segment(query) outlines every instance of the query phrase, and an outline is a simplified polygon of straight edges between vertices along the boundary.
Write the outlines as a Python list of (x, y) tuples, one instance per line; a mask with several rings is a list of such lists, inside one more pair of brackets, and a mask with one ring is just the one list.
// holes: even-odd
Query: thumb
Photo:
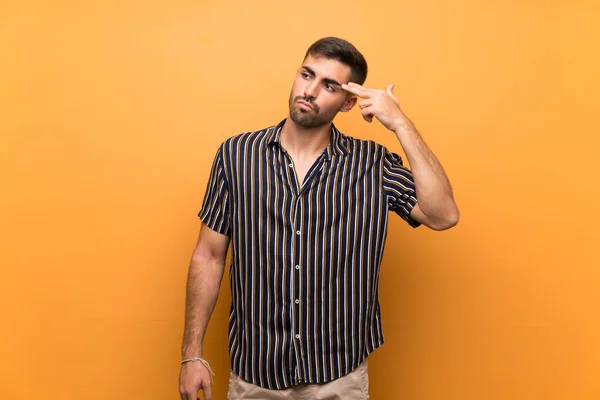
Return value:
[(386, 89), (386, 93), (396, 101), (398, 101), (394, 94), (393, 95), (393, 90), (395, 86), (395, 84), (390, 84)]

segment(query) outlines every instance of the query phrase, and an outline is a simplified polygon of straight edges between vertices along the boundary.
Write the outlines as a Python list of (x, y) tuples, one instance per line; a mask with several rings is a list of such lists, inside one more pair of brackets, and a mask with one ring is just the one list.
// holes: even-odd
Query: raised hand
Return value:
[(367, 88), (352, 82), (346, 84), (342, 84), (342, 88), (347, 91), (356, 95), (363, 100), (358, 102), (360, 108), (364, 119), (371, 124), (373, 117), (377, 118), (386, 128), (395, 132), (399, 126), (407, 122), (408, 118), (404, 114), (399, 106), (399, 102), (393, 93), (394, 84), (390, 84), (385, 90)]

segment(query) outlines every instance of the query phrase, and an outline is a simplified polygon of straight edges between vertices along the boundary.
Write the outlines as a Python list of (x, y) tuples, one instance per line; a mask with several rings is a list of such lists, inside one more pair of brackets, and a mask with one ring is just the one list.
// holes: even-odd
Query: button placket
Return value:
[(298, 382), (302, 381), (303, 370), (302, 366), (303, 352), (304, 354), (302, 340), (304, 340), (301, 334), (302, 330), (302, 321), (301, 308), (299, 308), (301, 292), (303, 286), (301, 268), (302, 250), (303, 252), (302, 240), (303, 238), (301, 228), (303, 217), (303, 209), (302, 194), (299, 194), (295, 200), (293, 222), (293, 226), (295, 230), (293, 262), (294, 268), (294, 279), (296, 283), (293, 288), (292, 296), (291, 298), (294, 303), (293, 308), (296, 318), (295, 330), (294, 334), (296, 353), (296, 361), (298, 368)]
[[(294, 199), (292, 222), (293, 232), (296, 232), (293, 238), (292, 255), (292, 287), (290, 299), (293, 303), (292, 305), (293, 325), (293, 346), (295, 355), (296, 381), (298, 383), (302, 381), (302, 361), (303, 357), (301, 330), (301, 318), (300, 314), (299, 301), (301, 282), (300, 263), (302, 247), (301, 242), (301, 237), (302, 205), (301, 196), (296, 195)], [(289, 165), (293, 168), (293, 163)]]

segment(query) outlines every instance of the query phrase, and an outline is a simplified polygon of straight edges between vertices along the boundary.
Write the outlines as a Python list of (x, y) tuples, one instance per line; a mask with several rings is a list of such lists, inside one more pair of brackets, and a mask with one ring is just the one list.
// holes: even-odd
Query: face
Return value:
[(339, 111), (345, 112), (350, 110), (356, 102), (356, 97), (342, 88), (341, 84), (350, 82), (351, 68), (335, 60), (317, 56), (315, 57), (309, 55), (297, 72), (289, 98), (290, 118), (299, 125), (305, 128), (314, 128), (330, 123)]

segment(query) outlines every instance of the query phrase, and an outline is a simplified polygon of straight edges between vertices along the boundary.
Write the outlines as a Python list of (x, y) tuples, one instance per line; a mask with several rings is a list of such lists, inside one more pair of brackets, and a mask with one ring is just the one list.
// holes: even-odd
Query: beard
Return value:
[[(337, 113), (337, 111), (326, 112), (322, 113), (319, 107), (309, 99), (308, 99), (303, 96), (299, 96), (293, 97), (290, 91), (289, 102), (290, 117), (292, 121), (304, 128), (314, 128), (322, 126), (331, 122)], [(308, 103), (314, 108), (311, 110), (299, 109), (296, 103), (299, 99)]]

